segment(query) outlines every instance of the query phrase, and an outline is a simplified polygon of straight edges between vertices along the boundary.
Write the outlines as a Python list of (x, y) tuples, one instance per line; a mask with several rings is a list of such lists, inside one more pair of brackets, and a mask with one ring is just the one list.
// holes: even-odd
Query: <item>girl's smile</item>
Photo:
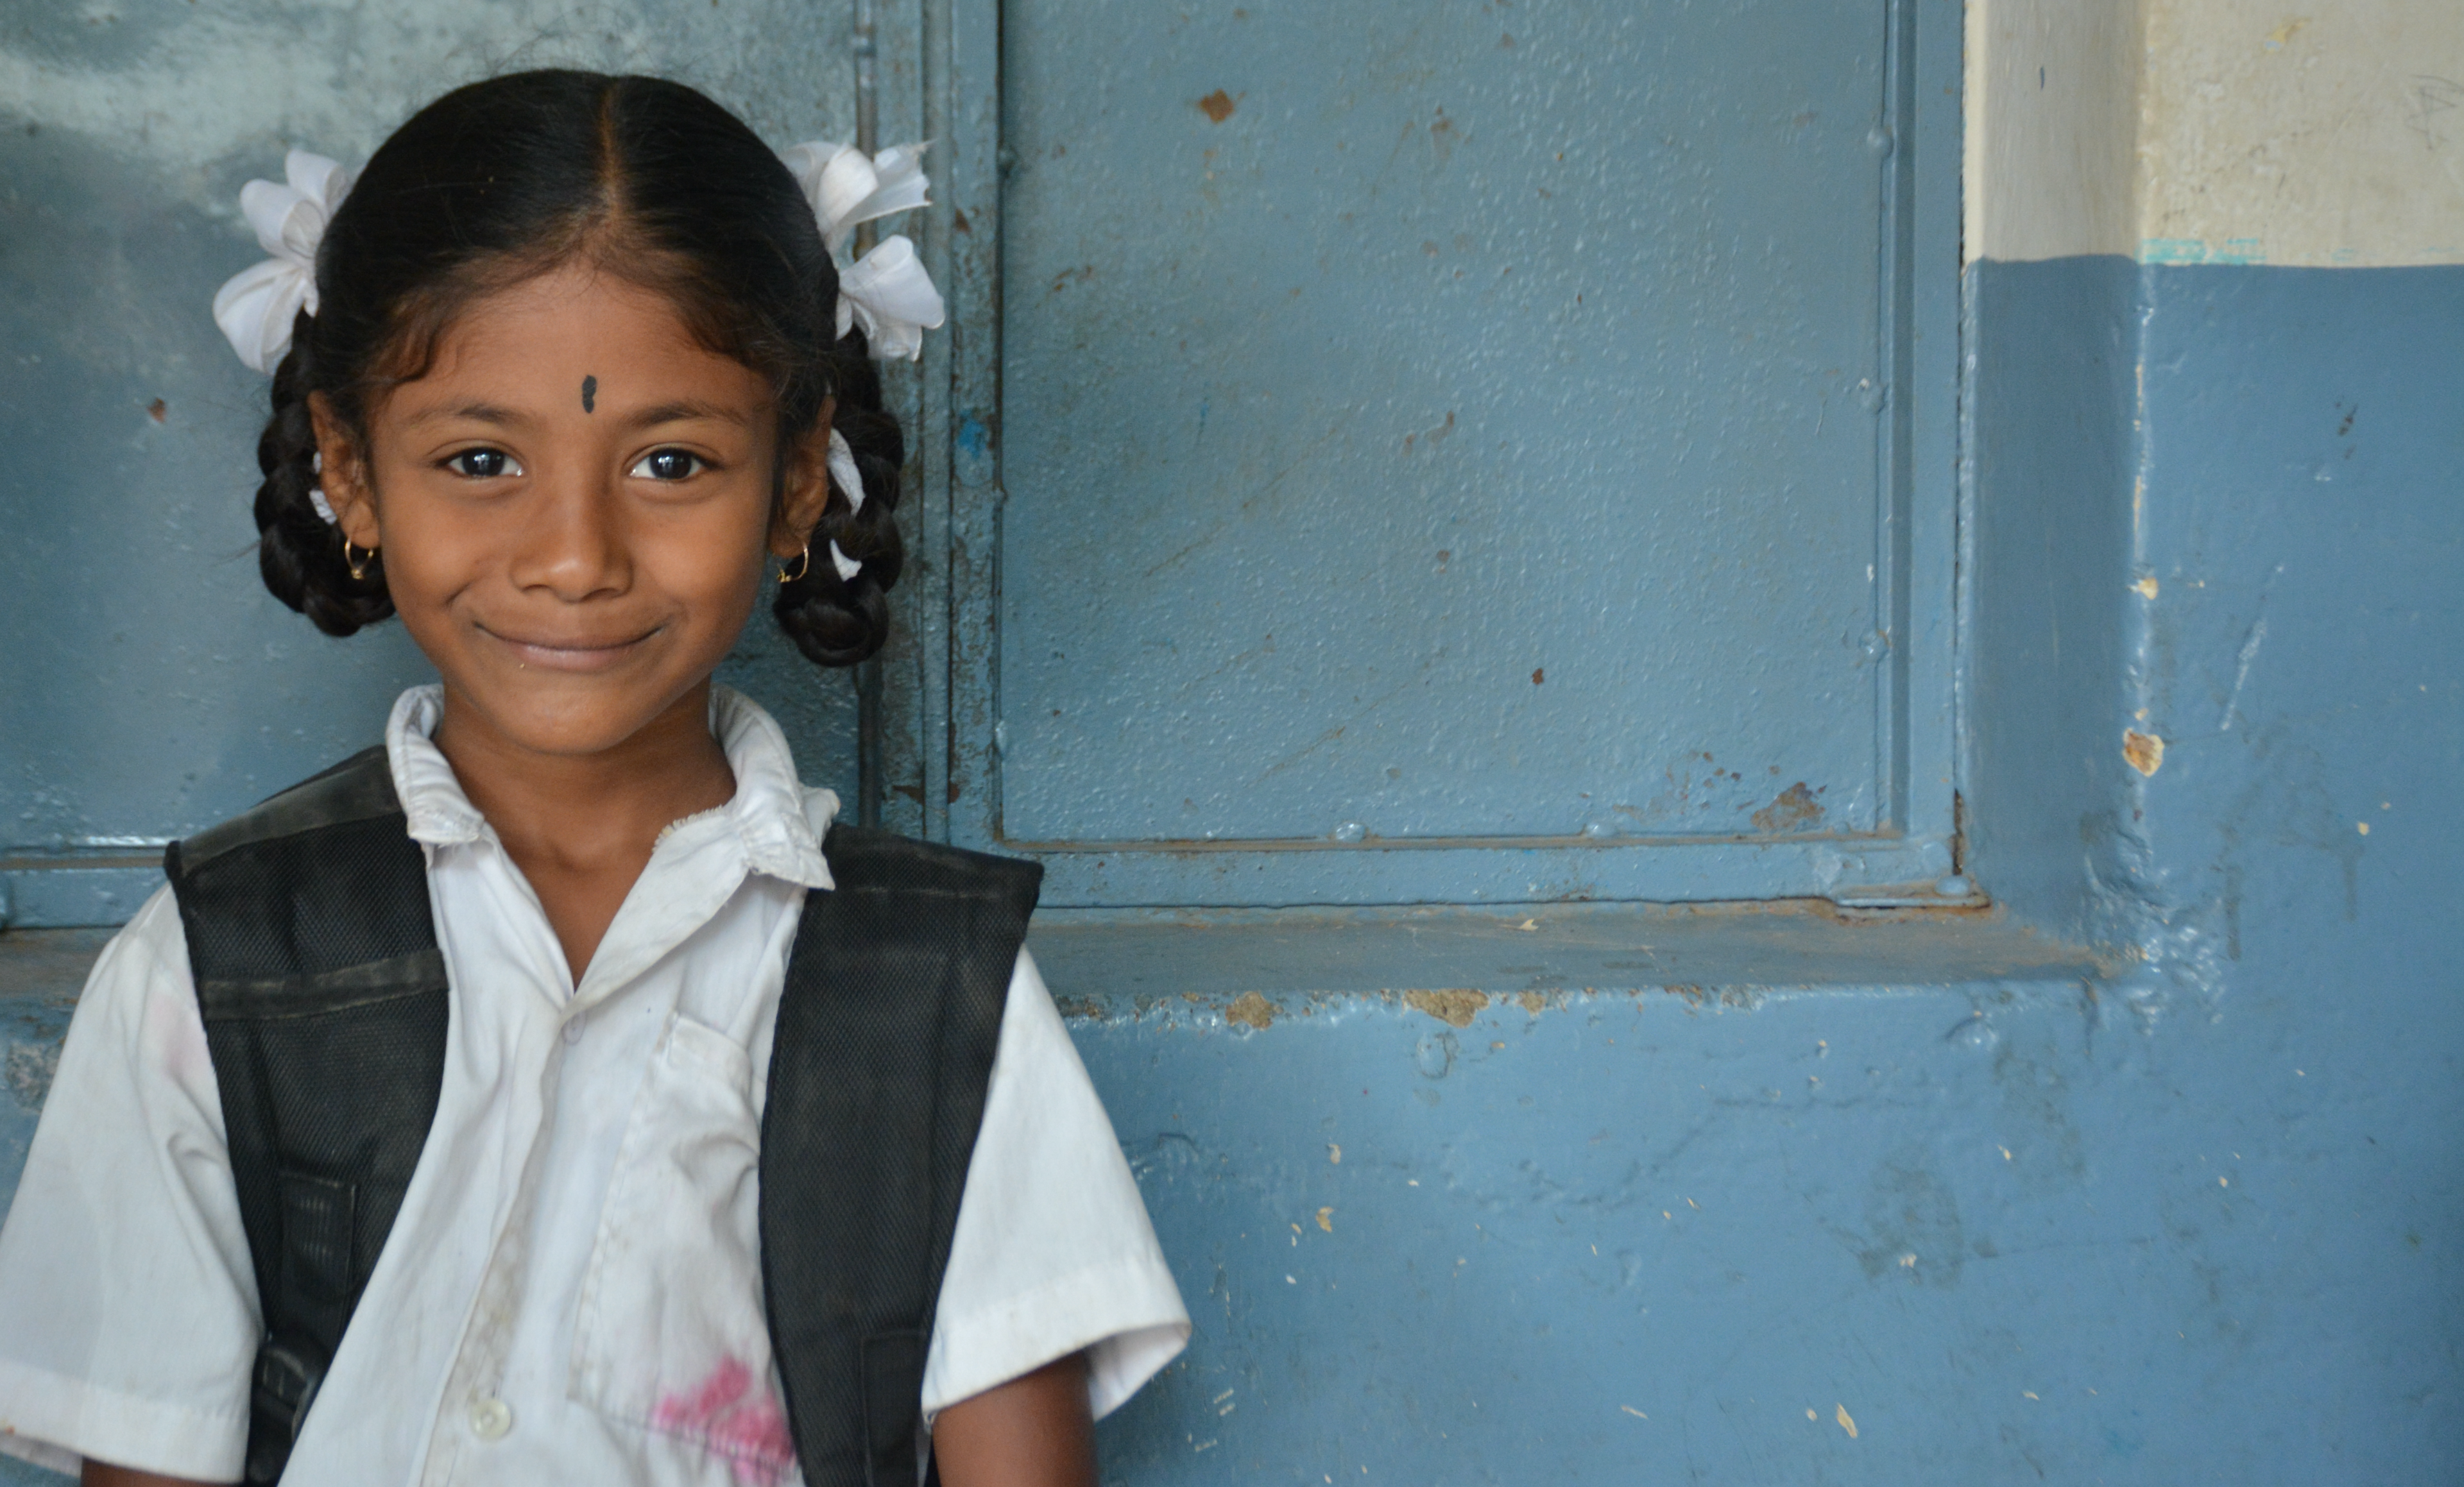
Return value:
[(659, 632), (655, 629), (626, 639), (604, 640), (592, 639), (556, 640), (544, 638), (524, 638), (497, 633), (482, 623), (473, 623), (476, 630), (511, 649), (522, 665), (575, 671), (599, 671), (618, 665), (636, 647)]

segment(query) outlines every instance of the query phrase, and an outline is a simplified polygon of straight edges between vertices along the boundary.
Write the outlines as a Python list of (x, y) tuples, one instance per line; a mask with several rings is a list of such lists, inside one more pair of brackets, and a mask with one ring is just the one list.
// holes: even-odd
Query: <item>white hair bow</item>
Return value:
[[(810, 142), (788, 147), (781, 156), (801, 184), (834, 259), (857, 225), (927, 205), (928, 179), (919, 166), (925, 144), (896, 145), (872, 156), (851, 145), (831, 142)], [(837, 331), (842, 336), (860, 323), (875, 357), (915, 360), (920, 354), (922, 331), (944, 323), (944, 303), (907, 236), (892, 233), (850, 264), (841, 260)]]
[(286, 185), (253, 179), (241, 190), (241, 208), (270, 258), (229, 279), (215, 294), (212, 308), (215, 320), (243, 361), (259, 373), (271, 373), (288, 351), (296, 317), (303, 308), (313, 317), (319, 308), (315, 273), (318, 250), (329, 219), (349, 189), (351, 175), (335, 160), (294, 148), (285, 157)]
[[(851, 447), (840, 431), (833, 426), (827, 441), (825, 467), (830, 477), (849, 501), (850, 514), (861, 510), (867, 496)], [(851, 581), (861, 570), (861, 561), (848, 558), (833, 539), (828, 545), (829, 556), (843, 581)]]

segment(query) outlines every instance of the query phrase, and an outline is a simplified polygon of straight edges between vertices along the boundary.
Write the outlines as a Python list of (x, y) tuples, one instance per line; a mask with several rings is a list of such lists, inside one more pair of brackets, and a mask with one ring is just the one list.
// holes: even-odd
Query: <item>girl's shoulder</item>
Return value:
[(163, 996), (193, 1005), (194, 995), (186, 935), (173, 888), (166, 883), (158, 887), (103, 948), (87, 976), (77, 1003), (80, 1017), (90, 1008), (141, 1016), (146, 1002)]

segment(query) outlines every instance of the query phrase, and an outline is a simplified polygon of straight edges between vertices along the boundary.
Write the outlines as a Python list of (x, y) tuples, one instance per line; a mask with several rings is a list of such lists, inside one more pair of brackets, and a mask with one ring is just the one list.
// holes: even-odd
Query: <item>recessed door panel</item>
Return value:
[(1004, 9), (999, 835), (1019, 845), (1131, 851), (1225, 845), (1838, 840), (1897, 829), (1894, 508), (1893, 355), (1911, 308), (1894, 273), (1894, 21), (1881, 3), (1228, 6), (1014, 3)]

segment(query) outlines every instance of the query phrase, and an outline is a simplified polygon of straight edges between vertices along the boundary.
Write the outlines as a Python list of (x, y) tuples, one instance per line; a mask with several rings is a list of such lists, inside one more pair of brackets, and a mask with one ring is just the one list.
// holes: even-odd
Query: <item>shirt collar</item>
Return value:
[[(736, 793), (726, 804), (693, 820), (723, 819), (741, 839), (750, 869), (810, 888), (828, 889), (834, 886), (820, 845), (839, 804), (833, 792), (802, 787), (784, 733), (765, 711), (731, 688), (713, 686), (710, 723), (736, 777)], [(442, 714), (442, 688), (433, 684), (407, 689), (395, 702), (385, 735), (390, 772), (413, 839), (435, 847), (471, 843), (493, 834), (430, 737)]]

